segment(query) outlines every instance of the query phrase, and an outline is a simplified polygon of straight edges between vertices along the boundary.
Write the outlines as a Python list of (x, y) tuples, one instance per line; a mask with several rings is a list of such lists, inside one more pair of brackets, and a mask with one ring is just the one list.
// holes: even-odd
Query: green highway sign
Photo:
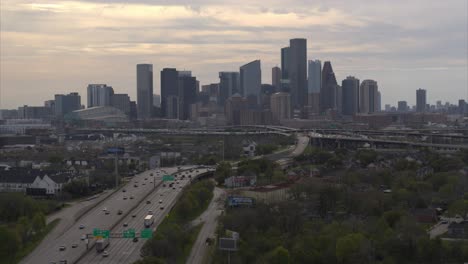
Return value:
[(110, 231), (108, 230), (101, 230), (97, 228), (94, 228), (93, 231), (93, 235), (94, 237), (98, 237), (109, 238), (110, 234)]
[(163, 180), (164, 182), (169, 181), (174, 181), (174, 176), (170, 175), (163, 175)]
[(123, 233), (123, 237), (126, 238), (135, 238), (135, 229), (127, 229), (129, 230), (124, 230)]
[(143, 229), (141, 232), (141, 238), (151, 238), (152, 236), (152, 230), (150, 229)]
[(109, 230), (102, 230), (101, 233), (102, 237), (105, 238), (109, 238), (110, 232)]

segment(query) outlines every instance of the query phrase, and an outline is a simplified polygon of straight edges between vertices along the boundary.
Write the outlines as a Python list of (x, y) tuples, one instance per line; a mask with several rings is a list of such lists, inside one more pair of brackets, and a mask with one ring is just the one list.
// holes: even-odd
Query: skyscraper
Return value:
[(373, 80), (364, 80), (361, 84), (359, 94), (360, 97), (359, 102), (360, 103), (359, 107), (360, 113), (373, 113), (379, 111), (378, 87), (377, 82)]
[(231, 96), (237, 93), (240, 93), (240, 79), (239, 72), (219, 72), (220, 83), (219, 84), (219, 98), (218, 103), (219, 105), (224, 107), (226, 100)]
[(335, 75), (332, 68), (330, 61), (325, 61), (322, 72), (322, 83), (320, 93), (320, 112), (324, 112), (330, 109), (337, 109), (337, 103), (336, 105), (338, 93), (338, 86)]
[(151, 118), (152, 114), (153, 102), (153, 64), (137, 64), (137, 107), (138, 119), (147, 119)]
[(343, 115), (352, 116), (359, 112), (359, 79), (356, 78), (352, 76), (348, 76), (347, 78), (342, 81), (342, 113)]
[(426, 90), (424, 89), (418, 89), (416, 92), (416, 111), (419, 112), (425, 112), (426, 110)]
[(467, 105), (465, 100), (461, 99), (458, 102), (458, 107), (459, 113), (460, 115), (464, 115), (466, 112), (466, 106), (467, 108), (466, 104)]
[(273, 121), (276, 123), (281, 123), (279, 122), (283, 119), (290, 119), (291, 117), (291, 98), (289, 94), (287, 93), (282, 92), (278, 92), (271, 95), (271, 99), (270, 106), (272, 114)]
[(282, 78), (281, 74), (281, 69), (278, 67), (276, 66), (272, 68), (272, 85), (276, 88), (274, 89), (280, 90), (281, 86), (281, 78)]
[(127, 95), (129, 94), (114, 94), (111, 98), (111, 106), (115, 107), (115, 108), (119, 109), (127, 115), (130, 116), (131, 109), (130, 102), (130, 97)]
[(178, 115), (178, 119), (182, 120), (186, 120), (190, 118), (190, 106), (196, 102), (197, 96), (197, 82), (196, 78), (186, 74), (182, 74), (182, 75), (178, 77), (178, 99), (179, 97), (178, 104), (179, 108)]
[(290, 40), (289, 60), (289, 75), (290, 85), (291, 103), (293, 109), (300, 109), (302, 110), (306, 103), (307, 97), (306, 98), (307, 82), (307, 43), (306, 39), (295, 38)]
[(406, 101), (398, 101), (398, 106), (397, 110), (400, 112), (406, 112), (408, 110), (408, 106)]
[(260, 60), (256, 60), (251, 62), (240, 67), (240, 87), (241, 93), (244, 97), (248, 99), (249, 103), (249, 108), (257, 108), (260, 99), (261, 79), (261, 71)]
[(56, 94), (55, 97), (55, 114), (58, 118), (62, 118), (67, 114), (73, 112), (73, 111), (81, 109), (81, 98), (79, 94), (75, 92), (76, 93), (71, 93), (67, 95), (60, 94)]
[(321, 61), (319, 60), (309, 60), (308, 63), (308, 92), (309, 94), (314, 93), (320, 93), (322, 80), (322, 76)]
[(235, 94), (227, 99), (225, 105), (225, 110), (226, 120), (229, 125), (242, 125), (242, 120), (246, 118), (244, 116), (248, 114), (247, 105), (247, 100), (238, 93), (235, 93)]
[[(168, 101), (168, 96), (178, 96), (178, 71), (174, 68), (165, 68), (160, 72), (161, 80), (160, 79), (161, 87), (161, 113), (163, 117), (168, 118), (175, 118), (173, 117), (169, 117), (169, 112), (173, 113), (173, 110), (169, 110)], [(171, 106), (173, 105), (171, 102)]]
[(280, 79), (281, 85), (281, 89), (277, 89), (285, 92), (290, 92), (290, 81), (289, 77), (290, 61), (290, 47), (285, 47), (281, 49), (281, 81)]
[(112, 87), (105, 84), (89, 84), (87, 88), (87, 102), (88, 108), (92, 107), (101, 106), (110, 106), (112, 102), (112, 97), (114, 93), (114, 91)]

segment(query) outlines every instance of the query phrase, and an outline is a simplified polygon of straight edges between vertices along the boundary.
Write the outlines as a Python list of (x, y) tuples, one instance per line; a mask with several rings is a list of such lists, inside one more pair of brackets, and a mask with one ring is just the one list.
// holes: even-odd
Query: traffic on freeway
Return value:
[[(109, 230), (115, 225), (119, 225), (122, 218), (127, 217), (132, 217), (128, 213), (134, 208), (143, 203), (145, 198), (148, 194), (157, 192), (153, 192), (154, 188), (160, 183), (162, 187), (162, 178), (164, 174), (173, 174), (180, 170), (189, 169), (194, 167), (185, 166), (177, 168), (166, 168), (159, 170), (146, 171), (133, 177), (131, 181), (124, 186), (81, 217), (70, 227), (68, 231), (52, 239), (46, 239), (47, 243), (41, 243), (33, 252), (23, 259), (20, 263), (75, 263), (80, 257), (86, 253), (87, 249), (93, 247), (95, 242), (93, 239), (86, 239), (85, 234), (92, 234), (94, 228), (98, 228), (104, 230)], [(152, 210), (156, 213), (160, 205), (152, 203)], [(142, 228), (144, 215), (139, 215)], [(162, 194), (170, 197), (169, 193), (162, 192)], [(113, 246), (111, 245), (106, 248), (107, 251)]]
[[(111, 231), (111, 233), (122, 233), (126, 230), (130, 229), (134, 229), (137, 233), (146, 228), (145, 221), (153, 231), (153, 233), (157, 232), (157, 226), (168, 214), (185, 186), (198, 175), (207, 172), (209, 168), (197, 168), (183, 171), (173, 174), (174, 181), (165, 182), (161, 185), (133, 210), (123, 218), (119, 222)], [(133, 238), (111, 238), (109, 245), (105, 250), (106, 254), (91, 249), (87, 253), (78, 263), (132, 263), (140, 258), (140, 250), (146, 240), (141, 238), (131, 239)], [(148, 222), (144, 219), (148, 217)]]

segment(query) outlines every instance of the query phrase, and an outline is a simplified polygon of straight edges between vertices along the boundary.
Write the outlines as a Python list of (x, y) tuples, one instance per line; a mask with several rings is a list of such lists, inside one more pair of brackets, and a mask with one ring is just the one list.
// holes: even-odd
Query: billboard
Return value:
[(125, 152), (124, 148), (118, 147), (110, 147), (109, 149), (108, 147), (106, 152), (109, 154), (124, 154)]
[(237, 245), (237, 240), (232, 238), (219, 238), (219, 249), (221, 250), (232, 251), (236, 251), (238, 250)]
[(228, 199), (228, 206), (233, 207), (245, 206), (250, 207), (255, 205), (255, 199), (251, 197), (233, 196), (229, 196)]

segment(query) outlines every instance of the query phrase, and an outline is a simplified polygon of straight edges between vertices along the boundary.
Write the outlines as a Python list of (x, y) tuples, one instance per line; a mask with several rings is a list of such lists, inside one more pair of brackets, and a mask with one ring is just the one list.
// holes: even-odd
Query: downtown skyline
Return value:
[[(371, 4), (359, 11), (346, 9), (348, 5), (333, 0), (328, 8), (323, 2), (315, 7), (303, 1), (295, 1), (297, 8), (285, 7), (275, 1), (269, 9), (254, 5), (250, 8), (232, 7), (233, 13), (251, 19), (257, 13), (258, 19), (252, 20), (252, 25), (231, 16), (232, 21), (217, 17), (215, 11), (223, 13), (215, 3), (208, 1), (200, 2), (198, 8), (178, 2), (170, 6), (143, 3), (127, 5), (117, 3), (103, 4), (95, 1), (81, 2), (66, 1), (55, 4), (40, 3), (32, 4), (6, 0), (1, 2), (0, 108), (15, 108), (20, 105), (41, 105), (54, 94), (78, 92), (84, 96), (88, 83), (105, 83), (113, 87), (116, 93), (127, 93), (136, 101), (136, 78), (135, 65), (139, 63), (153, 63), (154, 93), (160, 94), (160, 70), (171, 67), (191, 70), (202, 85), (219, 82), (218, 72), (238, 71), (239, 67), (256, 59), (261, 60), (263, 83), (271, 83), (271, 67), (281, 66), (280, 48), (287, 46), (289, 38), (307, 38), (307, 60), (331, 61), (338, 83), (350, 75), (362, 80), (371, 79), (376, 80), (382, 93), (382, 105), (389, 104), (396, 106), (398, 101), (405, 100), (411, 105), (416, 103), (414, 91), (419, 88), (428, 90), (427, 101), (432, 104), (438, 100), (454, 102), (461, 98), (465, 98), (468, 85), (466, 54), (467, 34), (466, 14), (467, 4), (449, 1), (450, 5), (439, 3), (427, 3), (422, 10), (416, 10), (417, 2), (405, 3), (397, 1), (393, 3), (394, 13), (388, 13)], [(76, 41), (76, 36), (64, 36), (64, 30), (68, 27), (78, 27), (77, 36), (88, 36), (88, 42)], [(147, 26), (157, 19), (148, 12), (143, 12), (144, 8), (160, 13), (165, 20), (163, 24)], [(51, 28), (52, 22), (60, 22), (66, 15), (70, 15), (71, 25)], [(12, 24), (26, 14), (31, 16), (32, 28), (26, 28), (24, 22)], [(134, 12), (122, 17), (120, 23), (109, 26), (125, 10)], [(100, 7), (101, 15), (88, 23), (83, 23), (85, 18), (94, 15)], [(424, 17), (437, 11), (441, 13), (437, 22)], [(106, 42), (91, 39), (101, 33)], [(411, 13), (415, 22), (408, 24)], [(135, 22), (132, 28), (124, 22)], [(375, 16), (369, 12), (379, 10)], [(229, 0), (226, 6), (234, 6)], [(305, 5), (311, 8), (302, 10)], [(431, 34), (437, 32), (437, 38)]]

